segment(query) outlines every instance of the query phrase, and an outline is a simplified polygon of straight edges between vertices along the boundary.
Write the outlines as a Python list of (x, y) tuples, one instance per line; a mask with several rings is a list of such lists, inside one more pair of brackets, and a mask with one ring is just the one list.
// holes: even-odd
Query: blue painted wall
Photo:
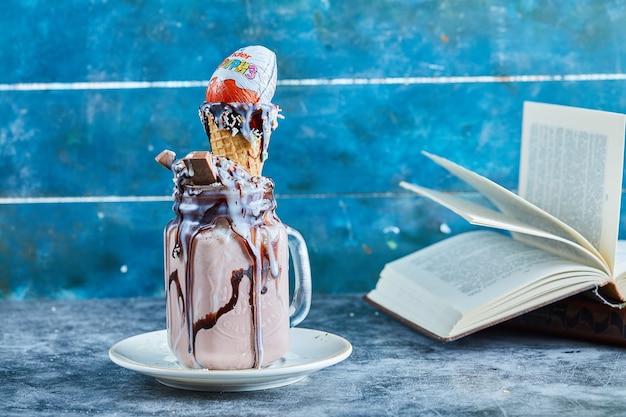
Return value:
[[(109, 0), (48, 2), (8, 0), (0, 14), (0, 292), (1, 298), (154, 296), (162, 294), (162, 228), (171, 216), (171, 175), (152, 159), (164, 148), (181, 154), (209, 147), (196, 113), (203, 100), (205, 82), (224, 57), (241, 46), (261, 44), (277, 52), (279, 85), (273, 101), (282, 107), (285, 118), (273, 136), (264, 173), (276, 180), (280, 218), (302, 232), (309, 245), (316, 293), (363, 292), (372, 288), (384, 263), (445, 237), (446, 224), (454, 234), (471, 228), (451, 213), (402, 191), (397, 184), (402, 179), (452, 192), (467, 190), (419, 155), (422, 149), (453, 159), (511, 188), (516, 188), (522, 103), (525, 99), (626, 113), (626, 1), (390, 1), (220, 1), (202, 2)], [(131, 87), (136, 82), (189, 81), (189, 87), (108, 88), (100, 82), (121, 82), (120, 87)]]

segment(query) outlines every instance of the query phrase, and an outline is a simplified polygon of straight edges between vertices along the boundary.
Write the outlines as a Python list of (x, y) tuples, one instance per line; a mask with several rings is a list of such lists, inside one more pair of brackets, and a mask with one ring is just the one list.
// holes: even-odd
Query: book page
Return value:
[[(462, 312), (466, 312), (479, 306), (499, 299), (509, 291), (529, 285), (546, 277), (559, 273), (591, 269), (558, 256), (522, 243), (498, 232), (479, 230), (453, 236), (405, 257), (387, 264), (385, 269), (389, 268), (415, 282), (417, 286), (425, 288), (439, 299), (445, 298), (447, 303), (454, 305)], [(598, 282), (606, 281), (609, 277), (605, 274), (599, 274), (604, 277)]]
[(519, 187), (520, 196), (568, 224), (582, 234), (599, 251), (613, 272), (614, 261), (619, 224), (626, 115), (621, 114), (531, 102), (524, 102)]
[(619, 240), (617, 244), (616, 255), (615, 275), (624, 279), (626, 278), (626, 240)]
[[(378, 287), (367, 295), (374, 302), (383, 302), (385, 308), (403, 317), (415, 320), (417, 324), (436, 334), (444, 334), (449, 330), (438, 326), (451, 326), (450, 322), (432, 314), (432, 310), (423, 311), (422, 300), (427, 304), (436, 301), (442, 305), (452, 307), (463, 315), (479, 313), (491, 304), (499, 309), (507, 307), (499, 307), (507, 297), (513, 305), (529, 307), (533, 305), (536, 294), (540, 294), (542, 285), (550, 286), (552, 293), (570, 293), (572, 285), (602, 285), (609, 277), (595, 270), (517, 241), (503, 234), (491, 231), (473, 231), (451, 237), (386, 265), (381, 275)], [(572, 276), (572, 280), (560, 285), (549, 277)], [(402, 294), (413, 294), (413, 302), (401, 303)], [(415, 294), (420, 294), (420, 303), (415, 303)]]
[(400, 183), (403, 187), (429, 198), (458, 214), (472, 224), (506, 230), (518, 235), (523, 234), (535, 237), (534, 239), (526, 238), (526, 243), (539, 248), (567, 258), (588, 266), (599, 269), (610, 275), (610, 270), (596, 251), (586, 249), (583, 245), (578, 244), (567, 233), (565, 238), (549, 232), (551, 230), (561, 234), (565, 233), (561, 227), (555, 227), (549, 222), (544, 222), (542, 229), (487, 207), (453, 195), (406, 183)]
[(617, 288), (621, 295), (626, 294), (626, 240), (620, 240), (617, 242), (616, 251), (615, 268), (614, 272)]

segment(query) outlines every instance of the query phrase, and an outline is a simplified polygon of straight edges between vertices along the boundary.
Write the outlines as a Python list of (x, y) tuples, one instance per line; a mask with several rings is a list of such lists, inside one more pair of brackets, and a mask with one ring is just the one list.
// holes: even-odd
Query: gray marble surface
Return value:
[(248, 416), (388, 416), (409, 415), (432, 416), (594, 416), (623, 415), (626, 404), (626, 381), (623, 377), (624, 349), (538, 335), (518, 334), (503, 328), (491, 329), (449, 344), (435, 343), (365, 304), (361, 295), (355, 295), (315, 296), (311, 312), (301, 327), (324, 330), (341, 335), (352, 342), (355, 351), (344, 362), (314, 373), (297, 383), (281, 388), (245, 393), (213, 393), (184, 391), (163, 386), (154, 379), (117, 366), (108, 359), (108, 348), (126, 337), (164, 327), (164, 301), (160, 299), (129, 299), (54, 301), (0, 301), (0, 416), (114, 415), (119, 416), (204, 416), (225, 415)]

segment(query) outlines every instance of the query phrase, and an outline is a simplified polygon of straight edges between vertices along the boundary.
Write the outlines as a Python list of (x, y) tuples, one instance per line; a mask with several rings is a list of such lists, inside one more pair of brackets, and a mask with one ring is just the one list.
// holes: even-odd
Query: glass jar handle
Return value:
[(288, 244), (290, 254), (293, 262), (295, 280), (293, 298), (289, 307), (290, 319), (290, 326), (294, 327), (304, 320), (310, 309), (312, 289), (310, 264), (307, 247), (303, 237), (298, 231), (287, 226)]

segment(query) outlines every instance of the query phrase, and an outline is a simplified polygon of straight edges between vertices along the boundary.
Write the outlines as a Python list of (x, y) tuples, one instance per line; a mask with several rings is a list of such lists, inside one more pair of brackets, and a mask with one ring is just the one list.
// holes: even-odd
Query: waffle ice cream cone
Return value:
[(262, 155), (262, 151), (260, 143), (252, 143), (245, 138), (240, 132), (233, 135), (231, 131), (226, 129), (220, 130), (216, 124), (212, 121), (208, 123), (209, 127), (209, 138), (211, 146), (211, 153), (217, 156), (221, 156), (227, 158), (236, 163), (248, 171), (251, 176), (260, 176), (263, 166)]

